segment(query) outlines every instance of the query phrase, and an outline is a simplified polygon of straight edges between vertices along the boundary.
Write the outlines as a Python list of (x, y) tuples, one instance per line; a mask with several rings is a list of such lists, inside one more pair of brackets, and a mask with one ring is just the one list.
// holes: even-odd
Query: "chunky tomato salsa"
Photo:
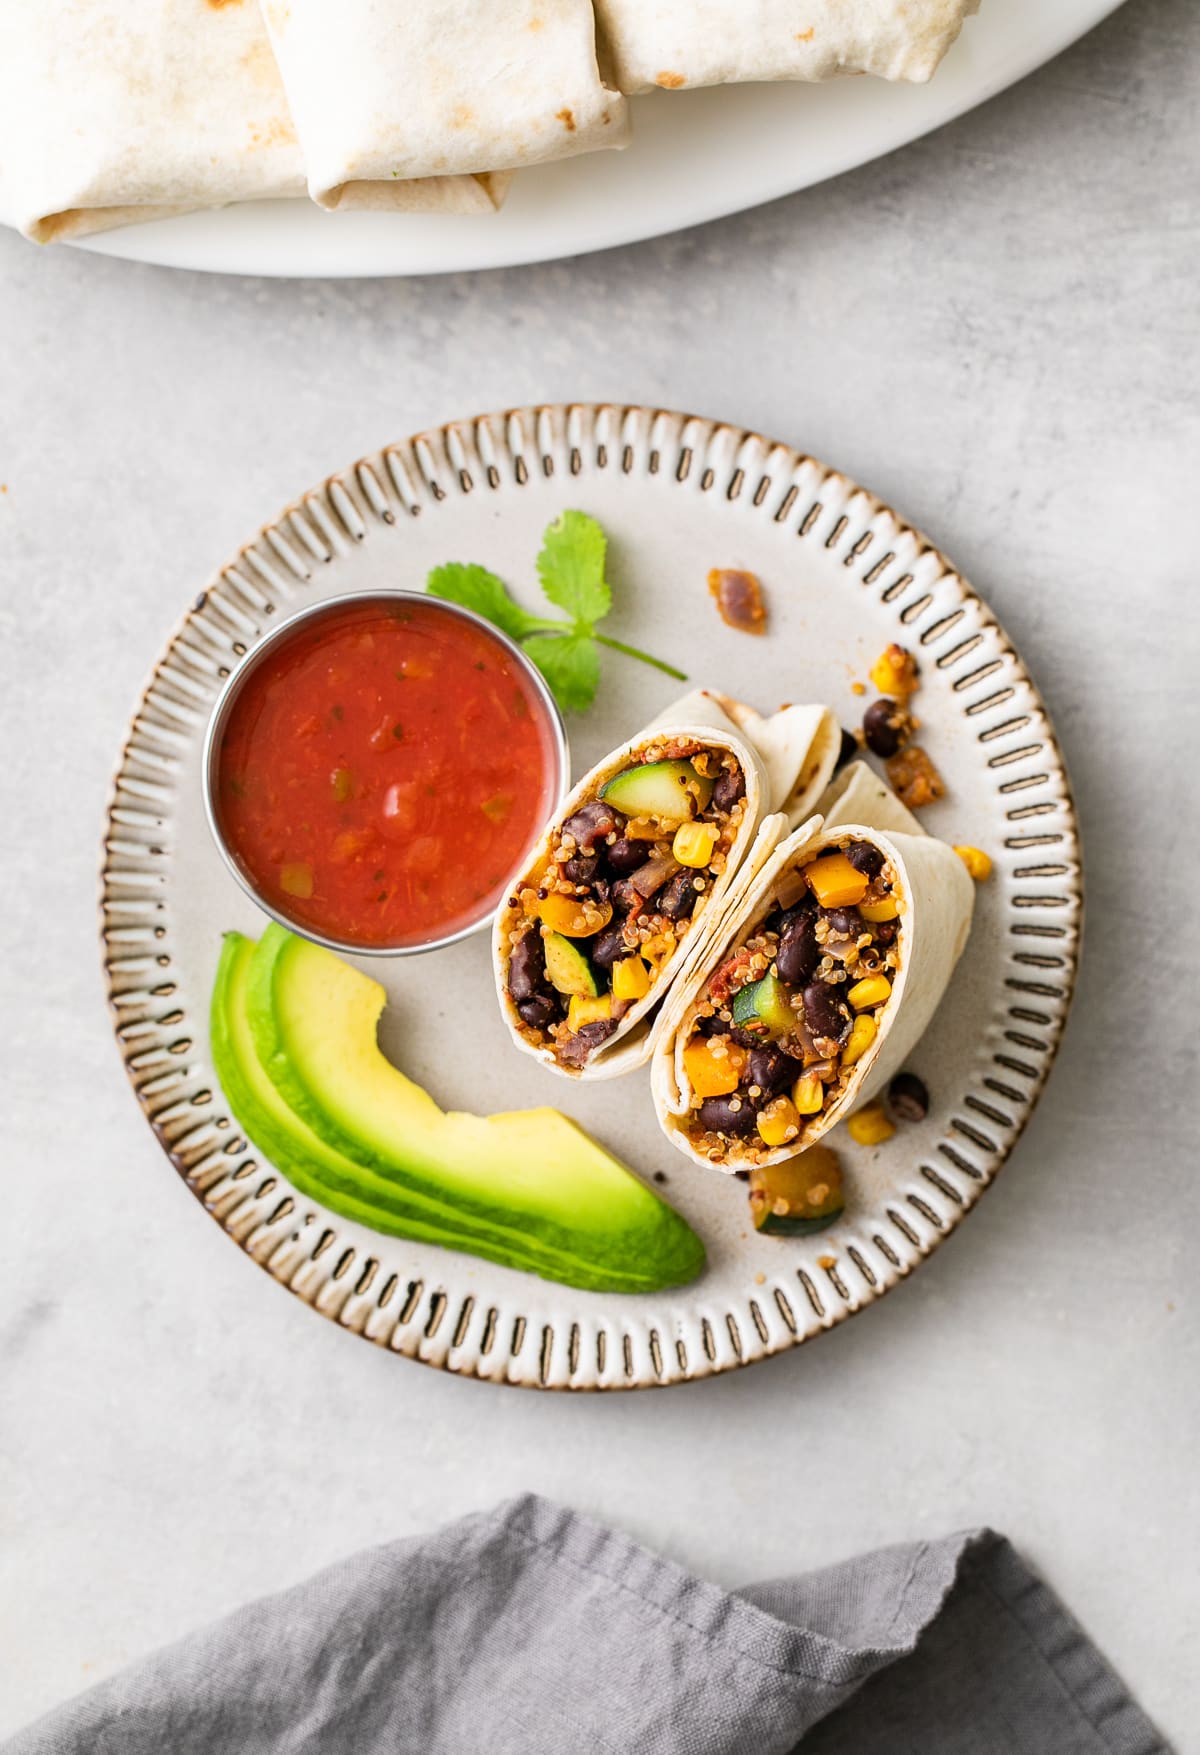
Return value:
[(492, 912), (516, 866), (556, 802), (559, 758), (549, 711), (517, 660), (489, 631), (434, 603), (376, 599), (303, 623), (249, 675), (232, 708), (219, 749), (216, 807), (225, 842), (263, 900), (291, 921), (324, 937), (367, 947), (416, 945), (450, 935)]

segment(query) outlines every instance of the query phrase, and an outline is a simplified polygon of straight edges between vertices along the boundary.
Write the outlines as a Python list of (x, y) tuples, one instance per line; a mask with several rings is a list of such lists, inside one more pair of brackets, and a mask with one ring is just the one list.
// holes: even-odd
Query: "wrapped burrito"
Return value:
[(749, 81), (793, 80), (818, 81), (849, 73), (869, 73), (891, 80), (928, 81), (958, 34), (964, 18), (978, 9), (978, 0), (751, 0), (595, 0), (603, 48), (619, 89), (629, 94), (658, 86), (670, 89)]
[(829, 817), (816, 816), (777, 844), (738, 885), (720, 924), (667, 1002), (651, 1075), (659, 1122), (673, 1143), (696, 1162), (730, 1172), (773, 1164), (804, 1150), (891, 1080), (927, 1026), (965, 945), (975, 904), (973, 882), (953, 848), (929, 836), (864, 765), (854, 764), (825, 796)]
[[(14, 225), (37, 242), (49, 242), (237, 201), (303, 196), (307, 190), (304, 158), (257, 0), (120, 0), (0, 0), (0, 222)], [(425, 210), (492, 211), (503, 198), (506, 177), (441, 175), (388, 187), (386, 203), (373, 183), (351, 184), (340, 192), (341, 206)]]
[(419, 4), (378, 5), (377, 0), (261, 0), (305, 155), (310, 195), (323, 207), (345, 206), (349, 190), (356, 205), (405, 205), (408, 179), (483, 179), (479, 192), (491, 200), (497, 187), (491, 174), (628, 142), (628, 109), (619, 93), (605, 87), (598, 71), (592, 0), (508, 0), (503, 6), (471, 0), (420, 0)]
[[(567, 1076), (612, 1077), (644, 1063), (651, 1053), (663, 996), (699, 955), (749, 857), (763, 857), (769, 844), (755, 837), (776, 803), (795, 798), (798, 775), (806, 773), (813, 798), (828, 777), (824, 762), (812, 770), (807, 740), (828, 732), (826, 709), (792, 708), (753, 727), (771, 753), (772, 767), (730, 716), (737, 704), (700, 691), (686, 697), (584, 776), (550, 825), (497, 917), (494, 939), (497, 981), (502, 1009), (518, 1046)], [(792, 748), (791, 770), (780, 765), (779, 750)]]
[(304, 167), (281, 83), (257, 4), (215, 5), (198, 0), (0, 0), (0, 218), (40, 243), (228, 202), (305, 193)]

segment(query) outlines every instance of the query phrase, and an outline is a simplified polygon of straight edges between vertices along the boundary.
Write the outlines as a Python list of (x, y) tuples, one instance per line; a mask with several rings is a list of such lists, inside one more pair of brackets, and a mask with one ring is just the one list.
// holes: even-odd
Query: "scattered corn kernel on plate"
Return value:
[[(1013, 1149), (1053, 1063), (1072, 994), (1083, 910), (1077, 827), (1063, 763), (1035, 683), (988, 609), (935, 548), (863, 489), (786, 445), (718, 423), (642, 408), (558, 405), (485, 416), (399, 442), (330, 477), (265, 528), (194, 597), (134, 713), (109, 802), (102, 889), (102, 950), (117, 1038), (139, 1103), (185, 1186), (257, 1264), (316, 1310), (383, 1348), (461, 1374), (534, 1387), (609, 1389), (673, 1384), (735, 1368), (791, 1348), (878, 1299), (959, 1225)], [(501, 613), (545, 660), (536, 555), (567, 509), (590, 515), (605, 532), (612, 605), (598, 646), (548, 678), (569, 706), (600, 655), (594, 703), (567, 715), (574, 778), (585, 775), (690, 689), (717, 690), (732, 712), (774, 716), (785, 703), (822, 703), (852, 733), (870, 709), (875, 788), (885, 776), (973, 882), (974, 922), (943, 999), (893, 1078), (797, 1159), (785, 1150), (820, 1097), (822, 1030), (798, 1080), (763, 1110), (756, 1137), (781, 1174), (766, 1192), (754, 1166), (738, 1177), (667, 1137), (644, 1063), (618, 1077), (570, 1078), (517, 1047), (498, 1000), (487, 936), (466, 936), (418, 956), (296, 954), (231, 873), (209, 831), (203, 786), (207, 721), (230, 673), (287, 615), (328, 598), (424, 587), (432, 569), (469, 562), (503, 579), (520, 609)], [(803, 827), (781, 843), (828, 903), (885, 923), (846, 993), (847, 1062), (868, 1056), (898, 959), (887, 956), (891, 866), (853, 839), (830, 842), (828, 817), (818, 866), (805, 866)], [(531, 1221), (472, 1209), (458, 1239), (427, 1180), (395, 1188), (386, 1166), (421, 1156), (430, 1130), (494, 1185), (556, 1182)], [(258, 1095), (243, 1089), (218, 996), (246, 984), (249, 1012), (286, 977), (327, 1035), (298, 1028), (277, 1050), (286, 1075)], [(357, 1089), (392, 1079), (366, 1162), (313, 1097), (342, 1003), (366, 1042)], [(630, 1228), (601, 1264), (562, 1266), (579, 1208), (608, 1201), (615, 1176)], [(607, 977), (559, 930), (554, 981), (582, 1028), (600, 1019)], [(745, 1052), (699, 1032), (678, 1063), (708, 1101), (728, 1105)], [(659, 863), (702, 891), (718, 834), (681, 832)], [(767, 1028), (780, 983), (768, 967), (734, 997), (737, 1026)], [(656, 967), (652, 945), (609, 980), (609, 1007), (642, 1003)], [(830, 1171), (804, 1183), (804, 1222), (788, 1223), (790, 1181), (807, 1160)], [(752, 608), (741, 631), (725, 622), (714, 574)], [(651, 754), (668, 779), (698, 745), (668, 740)], [(641, 1235), (667, 1268), (647, 1279), (638, 1258)], [(698, 761), (702, 808), (724, 778)], [(794, 871), (764, 860), (788, 904)], [(763, 835), (786, 836), (785, 817), (764, 815)], [(296, 1124), (280, 1134), (261, 1105)]]

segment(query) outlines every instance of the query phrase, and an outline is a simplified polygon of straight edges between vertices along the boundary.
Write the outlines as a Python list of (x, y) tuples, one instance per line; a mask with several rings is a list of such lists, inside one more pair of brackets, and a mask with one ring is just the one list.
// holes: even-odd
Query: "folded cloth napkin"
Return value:
[(61, 1708), (4, 1745), (4, 1755), (342, 1755), (777, 1755), (905, 1755), (1153, 1755), (1167, 1748), (1087, 1638), (1003, 1539), (985, 1530), (882, 1551), (828, 1569), (730, 1595), (623, 1537), (538, 1497), (527, 1496), (424, 1537), (369, 1550), (161, 1651)]

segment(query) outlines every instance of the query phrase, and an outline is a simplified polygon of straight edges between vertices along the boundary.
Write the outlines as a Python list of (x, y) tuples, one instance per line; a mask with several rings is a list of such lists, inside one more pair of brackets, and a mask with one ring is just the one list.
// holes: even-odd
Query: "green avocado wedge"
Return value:
[(385, 990), (338, 957), (273, 925), (257, 946), (230, 934), (214, 991), (212, 1036), (219, 1075), (238, 1120), (252, 1139), (304, 1193), (374, 1229), (434, 1242), (584, 1289), (632, 1293), (658, 1290), (694, 1279), (704, 1265), (704, 1245), (681, 1217), (600, 1146), (555, 1110), (539, 1109), (487, 1117), (443, 1112), (430, 1095), (389, 1064), (377, 1047), (376, 1032)]
[[(255, 1051), (246, 1009), (246, 981), (256, 944), (238, 933), (226, 934), (213, 992), (210, 1027), (216, 1071), (236, 1119), (254, 1144), (306, 1195), (375, 1230), (443, 1245), (449, 1216), (442, 1202), (417, 1196), (354, 1162), (321, 1140), (283, 1101), (261, 1068)], [(492, 1259), (508, 1262), (513, 1251), (485, 1227), (477, 1229), (460, 1220), (463, 1245)], [(538, 1251), (529, 1247), (529, 1267), (537, 1272)]]

